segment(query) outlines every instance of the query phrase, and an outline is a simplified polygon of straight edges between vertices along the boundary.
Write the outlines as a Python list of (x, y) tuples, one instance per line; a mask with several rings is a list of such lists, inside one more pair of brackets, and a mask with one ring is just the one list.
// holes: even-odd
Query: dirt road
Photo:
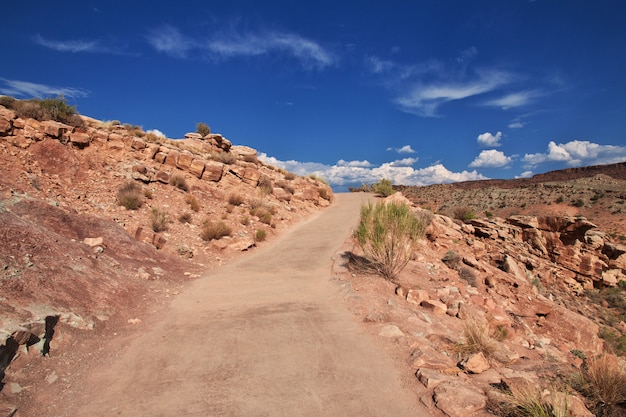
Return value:
[(92, 370), (88, 379), (77, 410), (70, 410), (68, 415), (81, 416), (374, 416), (426, 416), (413, 393), (403, 388), (393, 363), (360, 328), (337, 295), (337, 288), (329, 280), (331, 257), (349, 235), (358, 218), (359, 207), (367, 196), (360, 193), (338, 195), (333, 206), (294, 228), (278, 240), (235, 262), (195, 282), (166, 309), (166, 315), (126, 346), (119, 346), (120, 353), (114, 361)]

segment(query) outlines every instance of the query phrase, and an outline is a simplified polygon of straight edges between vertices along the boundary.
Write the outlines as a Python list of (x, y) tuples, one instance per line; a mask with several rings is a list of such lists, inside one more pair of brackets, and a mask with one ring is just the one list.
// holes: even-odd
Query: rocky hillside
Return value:
[[(602, 231), (593, 223), (582, 217), (546, 214), (541, 216), (517, 215), (501, 218), (496, 216), (458, 220), (435, 213), (413, 259), (394, 284), (376, 276), (364, 274), (355, 260), (361, 255), (357, 246), (349, 243), (335, 265), (336, 277), (353, 309), (373, 334), (385, 340), (385, 344), (405, 367), (408, 384), (416, 384), (421, 400), (437, 416), (473, 416), (562, 415), (516, 413), (504, 406), (532, 393), (539, 402), (550, 404), (567, 401), (572, 416), (611, 415), (626, 415), (626, 389), (622, 389), (622, 399), (609, 406), (597, 397), (585, 397), (572, 382), (579, 375), (588, 371), (595, 358), (608, 353), (608, 368), (601, 371), (609, 379), (621, 368), (622, 380), (613, 379), (612, 385), (626, 383), (626, 365), (622, 359), (626, 354), (626, 246)], [(400, 192), (387, 199), (409, 202)], [(414, 211), (426, 210), (415, 205)]]
[(550, 172), (525, 179), (475, 181), (459, 183), (435, 185), (424, 187), (411, 187), (399, 186), (395, 188), (403, 192), (414, 203), (450, 217), (459, 217), (459, 212), (478, 217), (498, 216), (504, 218), (514, 215), (556, 215), (583, 216), (596, 224), (603, 231), (611, 235), (613, 239), (626, 241), (626, 162), (617, 164), (574, 168)]
[(190, 133), (178, 141), (145, 133), (138, 127), (112, 122), (103, 122), (82, 116), (74, 117), (71, 125), (55, 121), (20, 117), (16, 111), (0, 106), (0, 283), (0, 388), (8, 365), (23, 352), (47, 352), (53, 334), (63, 327), (98, 330), (114, 323), (124, 323), (146, 305), (170, 296), (187, 280), (236, 255), (268, 240), (291, 224), (330, 204), (333, 193), (328, 185), (312, 178), (303, 178), (263, 163), (257, 159), (255, 150), (244, 146), (233, 146), (223, 135)]

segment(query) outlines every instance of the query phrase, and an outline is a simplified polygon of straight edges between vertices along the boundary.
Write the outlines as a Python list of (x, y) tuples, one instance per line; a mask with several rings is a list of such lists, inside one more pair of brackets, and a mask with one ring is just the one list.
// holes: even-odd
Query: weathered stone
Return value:
[(612, 270), (603, 271), (602, 276), (602, 281), (604, 285), (611, 286), (616, 286), (619, 281), (626, 280), (626, 275), (624, 275), (620, 269), (610, 269)]
[(390, 338), (403, 337), (404, 333), (398, 327), (398, 326), (391, 324), (385, 326), (380, 330), (379, 335), (382, 337)]
[(419, 305), (423, 301), (430, 299), (430, 294), (425, 290), (409, 290), (406, 296), (406, 300), (411, 303)]
[(489, 369), (490, 365), (482, 352), (477, 353), (472, 355), (468, 358), (460, 362), (460, 367), (466, 371), (473, 374), (479, 374)]
[(108, 138), (107, 147), (112, 150), (121, 150), (125, 149), (125, 144), (123, 136), (119, 134), (115, 133), (110, 133)]
[(146, 159), (155, 159), (156, 154), (159, 152), (159, 145), (157, 144), (148, 144), (146, 147), (145, 152), (144, 150)]
[(424, 368), (419, 368), (415, 374), (419, 381), (427, 388), (433, 388), (444, 382), (448, 382), (453, 380), (452, 376), (444, 374), (436, 370), (432, 369)]
[(194, 159), (191, 163), (189, 167), (189, 172), (194, 175), (198, 178), (201, 179), (205, 169), (205, 164), (202, 160), (198, 159)]
[(552, 312), (546, 316), (543, 326), (547, 334), (552, 334), (553, 336), (571, 343), (572, 347), (580, 350), (584, 352), (589, 356), (599, 355), (602, 351), (602, 342), (598, 337), (599, 326), (591, 320), (560, 305), (554, 305)]
[(184, 136), (185, 139), (195, 139), (200, 140), (204, 137), (200, 134), (195, 132), (188, 132), (190, 133), (186, 133)]
[(52, 120), (46, 121), (41, 121), (41, 130), (47, 135), (56, 139), (58, 139), (64, 134), (72, 130), (72, 127)]
[(521, 269), (515, 260), (511, 256), (505, 255), (504, 257), (504, 261), (502, 265), (502, 269), (507, 272), (513, 275), (517, 278), (525, 280), (527, 275)]
[(70, 142), (74, 145), (78, 146), (79, 147), (85, 147), (89, 145), (91, 141), (91, 138), (89, 134), (81, 132), (74, 132), (69, 134)]
[(260, 171), (254, 168), (245, 168), (241, 174), (242, 181), (254, 187), (258, 185), (261, 175)]
[(11, 133), (13, 125), (13, 121), (16, 116), (15, 112), (4, 107), (0, 105), (0, 135), (7, 135)]
[(152, 243), (157, 249), (162, 249), (165, 245), (167, 241), (167, 240), (162, 234), (158, 233), (156, 233), (153, 238)]
[(237, 239), (236, 241), (228, 246), (231, 249), (237, 251), (245, 251), (256, 245), (254, 239), (246, 237), (246, 238)]
[(186, 170), (188, 170), (193, 160), (193, 156), (189, 153), (185, 152), (183, 152), (179, 155), (176, 166), (181, 169)]
[(170, 176), (169, 174), (163, 171), (157, 171), (155, 177), (158, 182), (165, 184), (169, 184)]
[(130, 145), (132, 149), (137, 150), (143, 150), (146, 146), (146, 144), (142, 139), (138, 138), (134, 137), (136, 138), (133, 138)]
[(153, 244), (155, 236), (155, 234), (152, 230), (142, 227), (138, 227), (135, 232), (134, 235), (136, 239), (142, 242), (150, 244)]
[(85, 238), (83, 239), (83, 243), (91, 247), (102, 246), (103, 244), (103, 237), (98, 237), (94, 238)]
[(420, 303), (420, 306), (430, 311), (434, 314), (446, 314), (447, 310), (447, 305), (437, 300), (425, 300)]
[(292, 197), (292, 194), (280, 187), (277, 187), (273, 188), (272, 193), (279, 201), (290, 201)]
[(166, 165), (174, 167), (177, 167), (178, 159), (180, 155), (180, 152), (175, 150), (171, 150), (167, 153), (167, 157), (164, 163)]
[(209, 161), (211, 162), (206, 163), (204, 172), (201, 177), (203, 181), (204, 180), (218, 182), (221, 180), (223, 174), (224, 168), (224, 164), (219, 162), (213, 161)]
[(163, 152), (157, 152), (154, 157), (154, 160), (159, 163), (164, 164), (166, 160), (167, 156), (167, 154)]
[(448, 417), (467, 417), (480, 410), (485, 408), (487, 404), (487, 397), (482, 391), (470, 383), (458, 380), (444, 382), (436, 386), (433, 393), (433, 399), (437, 408), (444, 412)]

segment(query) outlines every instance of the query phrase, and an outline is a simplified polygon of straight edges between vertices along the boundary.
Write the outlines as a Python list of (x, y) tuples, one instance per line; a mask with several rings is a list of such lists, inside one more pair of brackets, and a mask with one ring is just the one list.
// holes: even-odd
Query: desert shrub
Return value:
[(372, 192), (372, 186), (367, 184), (362, 183), (360, 187), (349, 187), (349, 191), (352, 192)]
[(490, 211), (485, 211), (485, 216), (488, 218), (492, 218), (494, 216), (492, 212)]
[(258, 157), (254, 154), (247, 154), (243, 156), (243, 160), (246, 162), (257, 164), (259, 163)]
[(256, 214), (259, 219), (262, 223), (270, 225), (272, 221), (272, 213), (265, 209), (260, 209)]
[(168, 216), (166, 211), (156, 207), (152, 207), (150, 211), (150, 223), (151, 227), (154, 232), (159, 232), (163, 231), (167, 229)]
[(564, 200), (563, 196), (560, 196), (556, 198), (555, 203), (560, 204), (561, 202), (562, 204)]
[(245, 226), (246, 226), (250, 224), (250, 218), (247, 216), (243, 216), (242, 218), (241, 216), (240, 223)]
[(318, 195), (322, 198), (329, 201), (331, 200), (331, 196), (327, 188), (318, 188)]
[(225, 236), (230, 236), (232, 232), (231, 228), (222, 221), (218, 222), (214, 222), (207, 219), (203, 222), (200, 235), (202, 239), (206, 241), (215, 240), (219, 239)]
[(129, 135), (139, 137), (143, 137), (145, 134), (142, 127), (138, 125), (134, 125), (127, 123), (126, 123), (122, 126), (125, 128)]
[(412, 212), (410, 207), (405, 203), (379, 201), (376, 205), (369, 203), (361, 207), (360, 220), (355, 236), (364, 253), (365, 257), (370, 261), (373, 268), (386, 279), (394, 280), (397, 276), (408, 263), (412, 255), (415, 241), (424, 235), (419, 233), (422, 228), (419, 220)]
[(43, 111), (38, 100), (21, 100), (14, 103), (14, 109), (18, 117), (23, 118), (30, 118), (38, 120), (44, 120)]
[(152, 132), (147, 132), (144, 137), (144, 140), (148, 142), (156, 143), (161, 144), (165, 142), (165, 138), (156, 134)]
[(263, 175), (259, 178), (258, 182), (258, 186), (261, 191), (266, 194), (270, 194), (272, 192), (273, 184), (271, 178), (265, 175)]
[(276, 186), (281, 188), (287, 192), (291, 194), (294, 194), (295, 192), (294, 188), (288, 183), (285, 181), (281, 180), (276, 183)]
[(296, 177), (297, 176), (293, 173), (289, 172), (285, 172), (284, 175), (284, 179), (286, 180), (290, 180), (290, 181), (295, 179)]
[(184, 224), (187, 223), (191, 223), (192, 219), (192, 217), (191, 213), (187, 212), (183, 212), (185, 213), (181, 213), (178, 217), (179, 222)]
[(543, 396), (539, 388), (531, 385), (523, 385), (511, 389), (511, 393), (506, 404), (503, 405), (500, 415), (504, 415), (508, 417), (568, 417), (571, 415), (567, 392), (560, 392), (555, 388), (549, 391), (549, 395)]
[(626, 369), (613, 359), (605, 354), (596, 359), (587, 362), (578, 375), (576, 375), (573, 381), (573, 387), (587, 397), (592, 404), (591, 411), (600, 416), (616, 417), (626, 415)]
[(328, 181), (324, 178), (319, 175), (315, 174), (310, 174), (306, 177), (318, 182), (328, 185)]
[(170, 179), (170, 184), (182, 190), (183, 191), (188, 191), (189, 188), (184, 175), (180, 174), (173, 174)]
[(477, 282), (477, 278), (474, 272), (471, 268), (465, 267), (460, 267), (458, 270), (460, 278), (464, 280), (469, 284), (472, 286), (476, 287)]
[(459, 220), (466, 221), (471, 220), (476, 218), (476, 215), (472, 209), (468, 207), (456, 207), (453, 211), (454, 218), (455, 218)]
[(146, 188), (146, 189), (143, 190), (143, 194), (145, 198), (151, 199), (153, 198), (153, 194), (152, 190)]
[(203, 136), (203, 137), (209, 135), (211, 132), (210, 128), (206, 123), (200, 122), (196, 124), (196, 132)]
[(16, 101), (17, 101), (14, 97), (8, 96), (3, 96), (0, 96), (0, 105), (5, 107), (8, 109), (13, 109), (13, 107)]
[(583, 200), (581, 199), (580, 199), (573, 201), (572, 204), (575, 207), (579, 207), (579, 208), (584, 206), (585, 204)]
[(383, 197), (387, 197), (395, 193), (395, 190), (393, 189), (392, 182), (389, 180), (383, 178), (379, 182), (372, 185), (372, 191), (374, 192), (378, 195)]
[(228, 203), (234, 206), (238, 206), (244, 203), (245, 201), (244, 197), (237, 193), (233, 193), (229, 195), (228, 199)]
[(216, 159), (221, 162), (225, 164), (230, 165), (235, 164), (237, 160), (237, 158), (233, 153), (229, 152), (221, 152), (216, 155)]
[(192, 211), (197, 212), (201, 209), (200, 204), (198, 200), (194, 195), (190, 194), (185, 198), (186, 203), (189, 204), (190, 207)]
[(143, 203), (143, 200), (141, 186), (131, 180), (125, 183), (119, 187), (117, 195), (117, 200), (118, 204), (130, 210), (135, 210), (141, 207)]
[(497, 350), (497, 341), (490, 336), (488, 328), (476, 319), (469, 317), (463, 324), (463, 332), (464, 340), (456, 344), (455, 349), (462, 354), (469, 354), (481, 352), (487, 357), (491, 357)]
[(452, 250), (448, 250), (442, 259), (442, 262), (452, 269), (456, 269), (459, 268), (462, 259), (458, 253)]
[(68, 104), (66, 100), (63, 96), (60, 95), (55, 98), (47, 98), (40, 101), (41, 107), (44, 113), (45, 118), (65, 123), (65, 122), (69, 121), (72, 116), (76, 114), (76, 106), (72, 106)]
[(257, 229), (255, 236), (255, 240), (259, 242), (264, 241), (266, 238), (266, 231), (261, 229), (259, 229), (258, 231)]

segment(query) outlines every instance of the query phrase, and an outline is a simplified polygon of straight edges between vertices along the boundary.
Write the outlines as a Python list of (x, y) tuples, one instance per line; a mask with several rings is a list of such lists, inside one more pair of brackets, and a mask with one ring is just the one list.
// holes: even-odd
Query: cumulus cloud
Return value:
[(164, 26), (156, 30), (149, 32), (145, 39), (158, 51), (179, 58), (186, 58), (191, 50), (195, 50), (225, 59), (241, 57), (267, 55), (275, 53), (290, 56), (296, 59), (307, 69), (322, 69), (335, 63), (336, 57), (329, 51), (316, 42), (293, 33), (269, 31), (259, 32), (240, 31), (234, 28), (220, 31), (205, 39), (197, 37), (193, 38), (185, 35), (175, 27), (169, 26)]
[(416, 153), (416, 151), (412, 149), (413, 148), (409, 145), (406, 145), (400, 148), (393, 148), (391, 147), (387, 148), (387, 151), (394, 151), (400, 154), (409, 154)]
[(506, 156), (503, 152), (496, 150), (492, 149), (490, 150), (485, 150), (480, 153), (469, 166), (471, 168), (494, 168), (503, 167), (507, 165), (512, 162), (512, 157)]
[(500, 141), (502, 137), (502, 132), (499, 131), (494, 135), (489, 132), (486, 132), (477, 136), (477, 141), (480, 146), (487, 147), (497, 147), (501, 146)]
[(166, 136), (164, 133), (157, 129), (151, 129), (153, 130), (149, 130), (145, 133), (156, 135), (155, 136), (163, 138), (166, 138)]
[(384, 163), (378, 166), (355, 166), (342, 160), (334, 165), (329, 165), (317, 163), (293, 161), (282, 161), (262, 153), (258, 157), (264, 162), (287, 170), (302, 176), (310, 174), (315, 174), (324, 177), (334, 187), (344, 188), (350, 185), (359, 185), (363, 183), (374, 183), (383, 178), (391, 180), (393, 184), (414, 185), (427, 185), (441, 183), (488, 179), (475, 171), (452, 172), (443, 165), (438, 163), (428, 167), (416, 169), (409, 165), (417, 159), (411, 158)]
[(346, 161), (342, 159), (337, 162), (337, 166), (346, 167), (369, 167), (373, 164), (366, 160), (362, 161)]
[(530, 171), (525, 171), (523, 172), (519, 175), (515, 176), (516, 179), (523, 178), (531, 178), (534, 174), (533, 172), (529, 170)]
[(626, 146), (605, 145), (601, 145), (587, 141), (574, 140), (566, 143), (557, 143), (553, 141), (549, 142), (546, 153), (539, 153), (525, 154), (522, 160), (526, 163), (526, 167), (533, 167), (542, 163), (555, 162), (563, 162), (570, 166), (585, 165), (608, 164), (626, 161)]
[(13, 80), (2, 78), (0, 78), (0, 89), (0, 93), (17, 97), (35, 97), (40, 98), (61, 95), (68, 97), (85, 97), (89, 94), (87, 90), (69, 87), (61, 87), (35, 83), (27, 81)]

